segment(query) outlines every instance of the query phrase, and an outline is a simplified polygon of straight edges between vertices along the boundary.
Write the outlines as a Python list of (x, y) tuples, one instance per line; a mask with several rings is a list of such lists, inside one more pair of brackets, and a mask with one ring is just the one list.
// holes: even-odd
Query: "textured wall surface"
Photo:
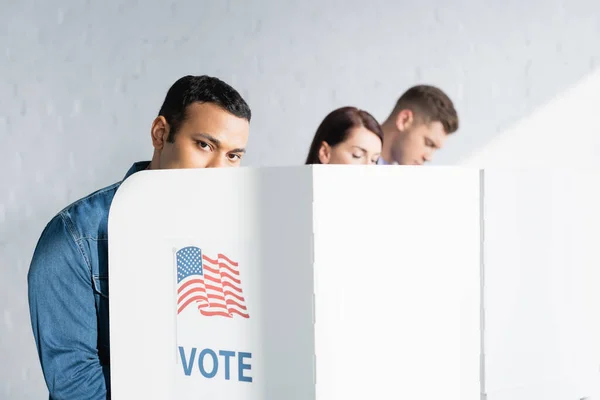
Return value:
[(52, 1), (0, 0), (0, 399), (41, 399), (46, 393), (32, 338), (26, 298), (26, 274), (34, 246), (46, 222), (65, 205), (90, 192), (120, 179), (133, 161), (150, 157), (149, 127), (171, 83), (184, 74), (213, 74), (232, 84), (248, 99), (254, 114), (247, 166), (302, 164), (316, 126), (329, 111), (342, 105), (355, 105), (372, 112), (378, 118), (386, 117), (398, 95), (411, 85), (424, 82), (439, 85), (453, 97), (462, 119), (462, 129), (436, 158), (436, 164), (455, 163), (491, 141), (597, 69), (600, 63), (600, 3), (593, 0), (536, 0), (526, 1), (424, 0), (419, 2), (338, 0), (293, 2), (284, 0), (156, 1), (109, 0), (101, 2), (65, 0)]

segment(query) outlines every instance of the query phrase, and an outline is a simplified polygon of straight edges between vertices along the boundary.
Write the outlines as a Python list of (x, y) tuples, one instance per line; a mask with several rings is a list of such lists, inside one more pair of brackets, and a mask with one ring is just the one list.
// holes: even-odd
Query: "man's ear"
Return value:
[(396, 127), (398, 131), (403, 132), (409, 129), (414, 122), (414, 115), (412, 111), (408, 109), (403, 109), (398, 112), (396, 119)]
[(151, 131), (152, 143), (154, 148), (158, 150), (162, 149), (167, 141), (170, 130), (170, 126), (166, 120), (163, 116), (159, 116), (154, 119), (152, 124)]
[(330, 160), (331, 156), (331, 148), (327, 142), (323, 141), (319, 149), (318, 156), (321, 163), (322, 164), (328, 164)]

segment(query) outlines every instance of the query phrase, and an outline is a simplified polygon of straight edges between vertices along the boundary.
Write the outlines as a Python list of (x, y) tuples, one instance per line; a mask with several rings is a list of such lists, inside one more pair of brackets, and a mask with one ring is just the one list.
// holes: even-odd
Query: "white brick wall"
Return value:
[(598, 68), (600, 61), (600, 3), (593, 0), (532, 0), (528, 1), (424, 0), (419, 2), (338, 0), (293, 2), (284, 0), (154, 1), (139, 2), (119, 0), (100, 2), (65, 0), (49, 1), (1, 0), (0, 9), (0, 399), (41, 399), (46, 395), (30, 328), (26, 296), (26, 274), (34, 245), (48, 219), (69, 202), (121, 178), (133, 161), (151, 156), (148, 128), (170, 84), (182, 75), (207, 73), (218, 76), (240, 89), (253, 108), (252, 136), (246, 165), (302, 164), (312, 135), (321, 119), (335, 107), (352, 104), (369, 110), (384, 119), (400, 92), (419, 81), (440, 85), (452, 96), (462, 116), (462, 129), (438, 156), (437, 163), (453, 163), (485, 144)]

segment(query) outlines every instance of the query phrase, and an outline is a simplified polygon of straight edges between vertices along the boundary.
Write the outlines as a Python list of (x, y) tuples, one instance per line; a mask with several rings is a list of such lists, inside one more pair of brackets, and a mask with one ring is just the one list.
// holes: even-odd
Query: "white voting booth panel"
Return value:
[[(114, 199), (109, 218), (109, 259), (111, 328), (111, 386), (113, 399), (307, 399), (314, 398), (314, 350), (312, 281), (312, 178), (310, 169), (217, 169), (213, 170), (177, 170), (140, 172), (125, 181)], [(178, 264), (189, 270), (194, 263), (202, 265), (205, 279), (194, 293), (178, 283)], [(201, 311), (232, 313), (232, 318), (204, 315)], [(231, 264), (220, 255), (237, 264), (238, 275), (230, 271)], [(247, 314), (249, 319), (232, 312), (233, 308)], [(232, 287), (236, 282), (230, 278), (237, 279), (241, 293)], [(201, 249), (202, 257), (198, 260), (197, 249)], [(208, 301), (210, 307), (201, 308)]]
[(480, 248), (479, 171), (453, 168), (384, 167), (350, 169), (342, 167), (317, 167), (314, 174), (315, 290), (316, 317), (315, 330), (317, 399), (433, 399), (462, 400), (479, 399), (480, 332), (479, 328)]
[(559, 169), (499, 170), (484, 170), (483, 178), (484, 264), (484, 318), (485, 390), (488, 400), (560, 400), (599, 399), (600, 367), (600, 255), (598, 242), (600, 238), (600, 171)]
[(145, 171), (134, 175), (123, 184), (114, 199), (109, 219), (109, 259), (112, 399), (137, 399), (343, 399), (352, 398), (477, 400), (480, 393), (480, 172), (456, 168), (306, 167), (258, 169)]

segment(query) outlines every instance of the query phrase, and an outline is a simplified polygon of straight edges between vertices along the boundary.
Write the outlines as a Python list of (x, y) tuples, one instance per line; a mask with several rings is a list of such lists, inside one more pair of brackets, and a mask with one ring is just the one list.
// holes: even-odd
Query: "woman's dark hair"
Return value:
[(325, 117), (318, 128), (311, 144), (305, 164), (321, 164), (319, 157), (319, 150), (322, 142), (326, 142), (329, 146), (333, 147), (346, 140), (351, 129), (354, 128), (363, 127), (377, 135), (383, 143), (383, 132), (381, 126), (373, 116), (367, 112), (354, 107), (343, 107), (333, 111)]

